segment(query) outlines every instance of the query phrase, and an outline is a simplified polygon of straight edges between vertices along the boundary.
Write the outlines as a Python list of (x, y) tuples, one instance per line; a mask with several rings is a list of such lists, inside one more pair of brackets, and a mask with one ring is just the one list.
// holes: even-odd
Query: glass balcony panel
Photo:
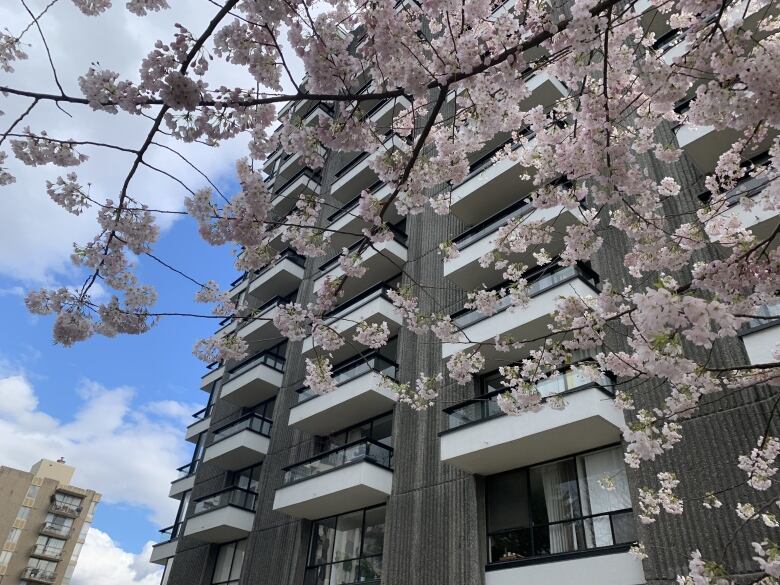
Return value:
[(245, 430), (250, 430), (269, 438), (271, 429), (273, 423), (271, 419), (262, 416), (255, 413), (251, 413), (219, 429), (214, 432), (212, 444), (216, 443), (241, 432)]
[(235, 506), (247, 510), (254, 511), (257, 494), (252, 491), (236, 487), (230, 487), (209, 496), (196, 500), (193, 511), (193, 515), (201, 514), (228, 506)]
[(362, 440), (327, 452), (309, 460), (295, 465), (286, 469), (283, 482), (286, 485), (324, 473), (357, 461), (369, 461), (390, 469), (392, 468), (392, 448), (370, 440)]

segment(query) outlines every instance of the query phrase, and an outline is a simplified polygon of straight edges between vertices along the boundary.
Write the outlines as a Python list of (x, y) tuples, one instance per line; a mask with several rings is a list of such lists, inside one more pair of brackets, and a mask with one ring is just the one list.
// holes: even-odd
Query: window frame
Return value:
[[(483, 503), (483, 510), (485, 521), (486, 571), (497, 570), (516, 566), (554, 562), (570, 558), (586, 557), (625, 551), (637, 542), (615, 543), (615, 530), (610, 516), (628, 513), (633, 513), (633, 501), (630, 508), (618, 509), (607, 512), (584, 514), (581, 482), (584, 478), (580, 477), (577, 458), (601, 451), (622, 447), (622, 442), (609, 444), (544, 461), (523, 467), (485, 476), (485, 495)], [(521, 528), (504, 529), (491, 532), (489, 526), (488, 509), (489, 501), (487, 485), (488, 478), (525, 469), (528, 500), (523, 504), (527, 507), (531, 548), (532, 554), (534, 550), (534, 529), (558, 525), (565, 525), (605, 516), (610, 517), (610, 528), (613, 544), (557, 553), (537, 554), (522, 558), (502, 561), (491, 561), (491, 536), (516, 531)], [(578, 497), (579, 515), (568, 519), (540, 524), (534, 524), (531, 500), (531, 469), (536, 468), (566, 460), (574, 460), (574, 470)]]
[[(236, 585), (240, 582), (240, 577), (243, 572), (243, 568), (244, 560), (247, 556), (247, 549), (248, 539), (245, 538), (220, 544), (217, 548), (211, 577), (209, 581), (210, 585)], [(233, 550), (230, 561), (227, 581), (214, 581), (217, 568), (217, 562), (221, 551), (224, 547), (233, 545)], [(244, 542), (244, 549), (242, 559), (242, 565), (239, 571), (239, 579), (231, 580), (229, 575), (232, 574), (236, 557), (236, 550), (240, 542)]]

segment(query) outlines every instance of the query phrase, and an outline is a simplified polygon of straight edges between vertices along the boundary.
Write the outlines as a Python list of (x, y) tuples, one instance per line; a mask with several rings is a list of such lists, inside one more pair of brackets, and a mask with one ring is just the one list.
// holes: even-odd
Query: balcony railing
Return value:
[(193, 516), (202, 514), (225, 507), (232, 506), (251, 511), (254, 511), (257, 497), (257, 493), (247, 489), (235, 486), (231, 486), (223, 489), (210, 495), (198, 499), (194, 501)]
[[(319, 270), (321, 273), (325, 273), (329, 271), (337, 265), (340, 256), (342, 255), (343, 251), (339, 251), (326, 260), (319, 266)], [(407, 241), (407, 234), (396, 227), (388, 224), (388, 227), (393, 234), (393, 239), (397, 242), (405, 246)], [(347, 248), (347, 253), (350, 254), (357, 252), (361, 245), (364, 244), (364, 239), (360, 238)]]
[(378, 298), (384, 298), (391, 302), (389, 297), (388, 292), (397, 288), (393, 285), (401, 278), (395, 277), (384, 282), (379, 283), (367, 289), (358, 295), (339, 305), (324, 315), (326, 323), (332, 323), (370, 302)]
[(312, 171), (306, 167), (305, 167), (293, 175), (293, 176), (280, 186), (274, 188), (274, 193), (278, 194), (282, 192), (290, 185), (300, 178), (300, 177), (305, 176), (310, 180), (315, 182), (319, 184), (321, 177), (319, 173)]
[[(332, 373), (333, 380), (337, 386), (341, 385), (373, 371), (395, 379), (397, 374), (398, 364), (381, 355), (377, 352), (373, 352), (351, 359), (344, 363), (335, 367)], [(300, 404), (316, 397), (320, 395), (307, 387), (297, 390), (297, 403)]]
[[(358, 207), (361, 196), (360, 194), (349, 201), (333, 213), (327, 218), (327, 222), (331, 224), (353, 211)], [(378, 180), (367, 188), (369, 194), (373, 194), (385, 185), (384, 181)]]
[(197, 471), (199, 460), (196, 460), (177, 468), (178, 475), (178, 479), (182, 479), (189, 476), (193, 475)]
[(190, 424), (189, 426), (196, 424), (204, 420), (210, 416), (213, 408), (213, 404), (208, 404), (207, 406), (200, 410), (192, 414), (192, 416), (195, 420), (195, 422)]
[[(490, 150), (470, 164), (469, 169), (469, 173), (463, 181), (452, 187), (455, 188), (466, 183), (492, 165), (494, 161), (494, 156), (506, 146), (515, 140), (511, 137), (492, 148)], [(527, 126), (519, 132), (521, 137), (528, 137), (534, 134)], [(517, 148), (522, 144), (519, 142), (512, 147), (513, 150)]]
[[(763, 191), (770, 182), (777, 179), (766, 168), (760, 169), (769, 163), (768, 155), (766, 153), (746, 164), (754, 164), (756, 167), (752, 176), (748, 175), (744, 176), (738, 180), (734, 188), (724, 194), (728, 206), (730, 207), (738, 204), (741, 198), (745, 197), (750, 198), (754, 197)], [(712, 197), (710, 191), (704, 191), (698, 197), (704, 203), (708, 203)], [(757, 175), (755, 171), (759, 171)]]
[(278, 345), (248, 358), (238, 364), (229, 371), (230, 380), (252, 369), (257, 365), (262, 364), (279, 372), (284, 372), (286, 358), (278, 353)]
[(57, 579), (57, 574), (54, 572), (32, 567), (28, 567), (23, 570), (21, 577), (21, 579), (44, 583), (54, 583)]
[(173, 525), (159, 530), (159, 531), (164, 537), (161, 542), (169, 542), (174, 540), (178, 538), (183, 522), (179, 522)]
[(68, 526), (51, 522), (45, 522), (41, 527), (41, 533), (47, 534), (63, 538), (67, 538), (70, 534), (71, 530), (71, 526)]
[(780, 324), (780, 302), (776, 302), (771, 304), (760, 307), (755, 313), (756, 317), (751, 319), (742, 326), (741, 334), (747, 334), (771, 327)]
[(255, 413), (249, 413), (236, 420), (222, 426), (214, 431), (213, 436), (212, 445), (224, 440), (245, 430), (249, 430), (269, 438), (273, 420)]
[(533, 211), (534, 207), (531, 201), (530, 195), (517, 202), (469, 229), (456, 237), (453, 241), (461, 251), (470, 245), (480, 240), (486, 236), (496, 231), (511, 219), (525, 215)]
[[(598, 289), (599, 276), (589, 267), (579, 262), (574, 266), (563, 266), (557, 263), (536, 268), (525, 273), (524, 277), (528, 283), (528, 294), (531, 298), (574, 278), (579, 278), (591, 285), (594, 289)], [(465, 309), (452, 314), (452, 321), (457, 327), (463, 329), (490, 317), (474, 309)], [(498, 300), (496, 305), (498, 313), (510, 307), (512, 302), (512, 295), (507, 295)], [(506, 282), (493, 288), (500, 288), (506, 286)]]
[(77, 518), (81, 513), (83, 508), (80, 506), (57, 501), (52, 497), (49, 507), (49, 511), (56, 514)]
[(32, 549), (31, 554), (34, 556), (42, 557), (53, 560), (60, 560), (62, 557), (63, 549), (61, 548), (46, 545), (42, 544), (36, 544)]
[[(444, 409), (447, 419), (447, 428), (450, 430), (475, 423), (484, 421), (504, 414), (497, 402), (499, 396), (509, 391), (509, 388), (501, 388)], [(602, 390), (612, 396), (614, 382), (609, 376), (603, 375), (599, 381), (593, 381), (579, 374), (575, 374), (571, 369), (538, 382), (534, 385), (544, 401), (550, 395), (567, 394), (594, 387)]]
[(393, 449), (387, 445), (368, 439), (362, 439), (320, 454), (302, 462), (284, 468), (283, 486), (285, 486), (317, 476), (351, 464), (363, 461), (370, 462), (384, 468), (392, 470), (393, 464)]

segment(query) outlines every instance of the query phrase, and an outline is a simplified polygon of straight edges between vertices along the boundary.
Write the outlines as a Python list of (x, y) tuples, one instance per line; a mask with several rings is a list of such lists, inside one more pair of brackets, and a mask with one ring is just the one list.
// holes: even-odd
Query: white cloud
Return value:
[(0, 446), (0, 457), (5, 465), (26, 469), (42, 457), (53, 459), (62, 456), (77, 469), (74, 483), (101, 492), (105, 502), (128, 505), (146, 511), (152, 521), (161, 526), (171, 523), (176, 510), (176, 503), (167, 497), (170, 481), (175, 478), (175, 469), (187, 460), (192, 448), (183, 441), (183, 413), (196, 411), (198, 405), (165, 401), (162, 408), (156, 403), (138, 403), (133, 390), (127, 387), (107, 388), (95, 382), (85, 380), (77, 390), (82, 402), (74, 406), (75, 413), (70, 421), (62, 421), (40, 410), (38, 398), (28, 376), (18, 373), (0, 378)]
[(108, 534), (93, 527), (88, 534), (71, 581), (72, 585), (159, 585), (161, 579), (162, 569), (156, 565), (152, 565), (148, 561), (151, 550), (152, 543), (148, 542), (139, 554), (133, 554), (124, 550), (114, 542)]

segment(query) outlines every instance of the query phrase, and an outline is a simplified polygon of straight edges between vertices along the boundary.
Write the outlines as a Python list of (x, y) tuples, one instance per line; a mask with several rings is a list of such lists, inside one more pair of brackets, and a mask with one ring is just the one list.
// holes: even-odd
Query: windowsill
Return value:
[(495, 571), (503, 569), (538, 564), (550, 563), (589, 557), (627, 552), (633, 543), (622, 544), (565, 553), (561, 553), (520, 559), (515, 560), (490, 563), (485, 566), (485, 571)]

